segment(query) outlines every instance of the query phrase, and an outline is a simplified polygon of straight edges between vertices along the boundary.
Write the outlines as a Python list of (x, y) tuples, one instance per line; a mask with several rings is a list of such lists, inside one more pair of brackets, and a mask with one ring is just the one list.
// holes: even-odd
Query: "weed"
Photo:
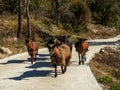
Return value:
[(120, 90), (120, 83), (116, 84), (118, 85), (112, 85), (110, 89), (113, 90)]
[(111, 75), (108, 75), (106, 76), (101, 77), (97, 80), (101, 83), (111, 85), (113, 83), (112, 76)]

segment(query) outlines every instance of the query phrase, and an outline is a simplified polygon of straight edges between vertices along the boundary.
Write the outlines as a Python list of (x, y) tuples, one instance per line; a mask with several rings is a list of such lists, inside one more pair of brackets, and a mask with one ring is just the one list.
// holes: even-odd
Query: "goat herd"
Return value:
[[(72, 46), (73, 46), (71, 42), (68, 40), (69, 36), (59, 36), (57, 37), (53, 37), (46, 43), (46, 47), (48, 48), (49, 53), (52, 65), (55, 67), (55, 77), (57, 77), (57, 65), (60, 65), (61, 67), (62, 73), (65, 73), (67, 69), (67, 66), (69, 66), (71, 57), (72, 55)], [(82, 64), (84, 64), (84, 62), (86, 59), (86, 53), (88, 50), (89, 45), (87, 41), (86, 40), (88, 39), (78, 38), (78, 40), (75, 44), (75, 48), (78, 53), (79, 61), (79, 65)], [(31, 41), (33, 40), (28, 39), (26, 40), (26, 44), (28, 52), (28, 53), (31, 57), (31, 62), (33, 65), (33, 61), (36, 61), (36, 56), (38, 53), (38, 43), (36, 42)]]

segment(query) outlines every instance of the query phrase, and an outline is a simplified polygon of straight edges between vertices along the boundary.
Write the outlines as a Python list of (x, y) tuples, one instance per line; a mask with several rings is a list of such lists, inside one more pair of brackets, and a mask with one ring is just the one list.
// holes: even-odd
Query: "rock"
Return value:
[(105, 48), (100, 49), (99, 53), (100, 52), (101, 53), (107, 53), (104, 49)]
[(0, 53), (5, 54), (12, 54), (12, 51), (9, 49), (5, 47), (0, 47)]

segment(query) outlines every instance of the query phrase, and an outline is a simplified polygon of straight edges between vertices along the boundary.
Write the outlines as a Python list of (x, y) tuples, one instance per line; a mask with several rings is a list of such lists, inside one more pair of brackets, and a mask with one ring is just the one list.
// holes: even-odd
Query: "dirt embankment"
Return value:
[[(91, 59), (90, 65), (91, 69), (95, 76), (98, 81), (99, 82), (103, 84), (102, 87), (103, 85), (103, 90), (120, 90), (120, 84), (119, 85), (120, 81), (120, 47), (118, 46), (112, 45), (114, 46), (108, 46), (104, 48), (101, 49), (99, 53), (97, 53), (93, 59), (92, 61)], [(119, 88), (119, 89), (115, 89), (117, 88)], [(113, 87), (114, 89), (112, 89)]]

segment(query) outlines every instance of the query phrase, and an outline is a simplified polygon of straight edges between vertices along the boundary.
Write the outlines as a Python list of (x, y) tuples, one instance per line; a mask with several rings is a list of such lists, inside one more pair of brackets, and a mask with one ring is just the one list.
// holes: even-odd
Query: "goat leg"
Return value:
[(36, 62), (37, 53), (35, 55), (35, 60)]
[(31, 57), (31, 64), (33, 64), (33, 61), (34, 57)]
[(65, 65), (64, 68), (64, 73), (65, 73), (67, 69), (67, 65)]
[(86, 61), (86, 53), (84, 56), (84, 61)]
[(55, 70), (55, 77), (57, 77), (57, 66), (58, 65), (54, 64)]
[(83, 65), (85, 60), (84, 59), (84, 54), (80, 54), (82, 55), (82, 60), (81, 61)]
[(71, 62), (70, 63), (70, 58), (72, 57), (68, 57), (66, 60), (66, 65), (69, 66)]
[(81, 63), (80, 58), (80, 54), (78, 52), (79, 62), (79, 66)]
[(64, 65), (61, 66), (62, 74), (64, 73), (63, 66)]

